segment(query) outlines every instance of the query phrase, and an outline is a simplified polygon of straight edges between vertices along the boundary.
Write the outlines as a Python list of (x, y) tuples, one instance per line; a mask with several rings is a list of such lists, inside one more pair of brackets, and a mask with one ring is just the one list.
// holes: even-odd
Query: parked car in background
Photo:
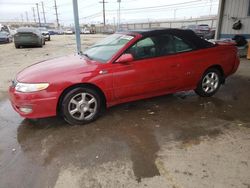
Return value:
[(16, 34), (14, 36), (14, 40), (15, 46), (16, 48), (20, 48), (22, 46), (36, 46), (43, 47), (44, 44), (45, 46), (45, 39), (43, 35), (42, 34), (39, 29), (30, 27), (23, 27), (18, 29)]
[(44, 36), (45, 40), (50, 41), (51, 39), (49, 31), (44, 27), (40, 27), (37, 29), (39, 29), (43, 36)]
[(73, 30), (72, 29), (68, 29), (64, 31), (64, 34), (74, 34)]
[(85, 28), (81, 30), (81, 34), (91, 34), (91, 33), (90, 29), (86, 28)]
[(14, 36), (17, 32), (17, 30), (15, 29), (11, 29), (10, 32), (11, 36)]
[(49, 34), (52, 35), (57, 35), (58, 34), (56, 30), (48, 30)]
[(216, 31), (217, 30), (214, 29), (210, 30), (210, 32), (205, 34), (204, 33), (204, 38), (208, 40), (215, 39), (215, 35)]
[(202, 38), (204, 38), (204, 37), (207, 33), (208, 35), (210, 31), (210, 27), (206, 24), (200, 24), (198, 25), (188, 25), (186, 29), (188, 29), (194, 31), (196, 35), (197, 35)]
[(11, 30), (9, 26), (4, 24), (0, 24), (0, 31), (4, 31), (8, 33), (11, 33)]
[(194, 90), (199, 95), (203, 97), (209, 97), (214, 95), (225, 81), (226, 78), (237, 70), (239, 64), (239, 60), (236, 47), (228, 43), (222, 43), (214, 44), (202, 39), (189, 30), (173, 29), (161, 29), (163, 30), (132, 31), (117, 33), (109, 36), (102, 41), (90, 47), (81, 55), (72, 55), (40, 62), (23, 70), (17, 75), (9, 89), (10, 100), (14, 109), (22, 116), (28, 118), (39, 118), (60, 115), (68, 122), (72, 124), (85, 124), (95, 120), (105, 108), (122, 103), (167, 94), (181, 91)]
[(13, 38), (11, 34), (7, 32), (3, 31), (0, 31), (0, 43), (8, 43), (12, 42)]
[(64, 33), (63, 29), (57, 29), (56, 32), (59, 36), (60, 35), (64, 34)]

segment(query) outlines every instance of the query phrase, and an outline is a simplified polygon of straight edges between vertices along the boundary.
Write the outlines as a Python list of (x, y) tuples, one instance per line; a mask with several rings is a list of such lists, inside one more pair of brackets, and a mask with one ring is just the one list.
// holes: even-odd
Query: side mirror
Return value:
[(118, 63), (125, 63), (132, 62), (134, 59), (132, 55), (133, 54), (124, 54), (120, 56), (116, 61)]

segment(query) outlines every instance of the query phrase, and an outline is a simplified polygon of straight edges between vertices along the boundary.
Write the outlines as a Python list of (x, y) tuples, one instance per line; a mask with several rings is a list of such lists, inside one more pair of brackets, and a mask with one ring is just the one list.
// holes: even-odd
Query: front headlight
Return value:
[(47, 88), (48, 88), (49, 84), (47, 83), (37, 83), (33, 84), (27, 83), (17, 83), (15, 87), (15, 90), (21, 92), (34, 92), (43, 90)]

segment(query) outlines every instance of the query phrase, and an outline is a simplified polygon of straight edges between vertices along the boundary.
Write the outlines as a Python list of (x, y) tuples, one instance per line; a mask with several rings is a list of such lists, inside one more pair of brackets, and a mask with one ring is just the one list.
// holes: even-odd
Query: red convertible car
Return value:
[(99, 116), (102, 109), (121, 103), (187, 90), (194, 90), (199, 95), (203, 97), (208, 97), (214, 95), (225, 81), (226, 78), (237, 70), (239, 63), (239, 59), (237, 55), (237, 50), (232, 44), (224, 43), (213, 44), (196, 36), (193, 31), (177, 29), (162, 29), (158, 30), (120, 32), (109, 36), (102, 41), (90, 47), (82, 55), (72, 55), (40, 62), (29, 67), (20, 72), (13, 81), (9, 89), (10, 100), (14, 109), (22, 116), (30, 119), (47, 117), (51, 116), (62, 115), (66, 121), (72, 124), (85, 124), (94, 120)]

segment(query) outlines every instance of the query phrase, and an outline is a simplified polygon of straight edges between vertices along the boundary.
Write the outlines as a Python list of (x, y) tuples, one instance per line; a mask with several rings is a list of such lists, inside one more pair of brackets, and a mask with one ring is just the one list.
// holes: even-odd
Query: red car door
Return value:
[(154, 95), (155, 94), (174, 90), (174, 89), (178, 88), (180, 80), (178, 75), (179, 69), (179, 55), (168, 55), (164, 54), (160, 55), (158, 51), (158, 46), (157, 41), (151, 37), (139, 41), (125, 53), (130, 53), (134, 55), (135, 60), (131, 62), (127, 63), (115, 63), (113, 67), (113, 82), (115, 97), (119, 99), (133, 97), (150, 94)]

